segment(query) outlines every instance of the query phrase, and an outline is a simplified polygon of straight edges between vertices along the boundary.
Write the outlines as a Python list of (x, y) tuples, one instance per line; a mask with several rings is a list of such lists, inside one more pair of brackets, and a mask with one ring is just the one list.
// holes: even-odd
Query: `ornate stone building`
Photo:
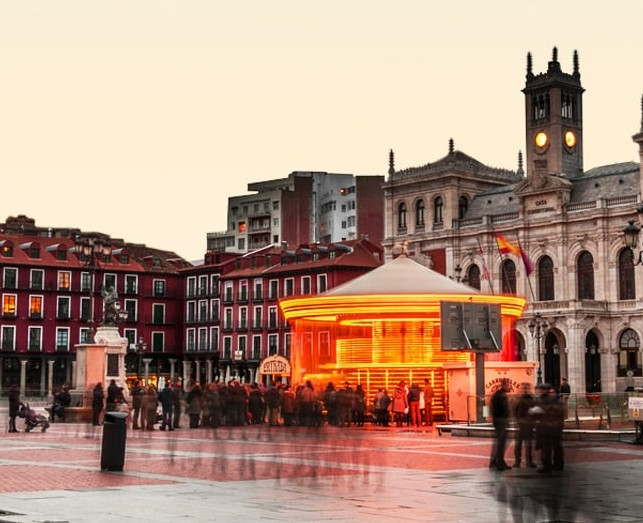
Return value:
[[(525, 87), (525, 166), (520, 152), (517, 171), (490, 168), (454, 148), (452, 140), (446, 157), (418, 168), (396, 170), (392, 151), (385, 188), (386, 235), (383, 245), (388, 259), (401, 244), (412, 254), (431, 257), (434, 269), (489, 293), (517, 294), (527, 298), (528, 306), (522, 319), (516, 323), (515, 350), (520, 359), (540, 362), (543, 380), (558, 386), (562, 377), (568, 377), (573, 392), (612, 392), (643, 385), (642, 362), (643, 316), (643, 272), (634, 265), (632, 251), (624, 244), (623, 231), (630, 220), (637, 221), (642, 195), (640, 164), (628, 162), (583, 169), (583, 93), (577, 52), (573, 55), (572, 73), (562, 72), (556, 48), (545, 72), (536, 74), (532, 71), (532, 55), (528, 54)], [(632, 138), (643, 157), (643, 118), (640, 131)]]

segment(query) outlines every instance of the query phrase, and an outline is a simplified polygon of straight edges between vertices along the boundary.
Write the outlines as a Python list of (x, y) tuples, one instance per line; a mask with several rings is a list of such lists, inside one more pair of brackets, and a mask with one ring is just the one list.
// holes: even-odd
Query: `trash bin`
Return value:
[(124, 466), (127, 424), (126, 423), (127, 413), (121, 412), (106, 412), (104, 416), (102, 444), (101, 449), (101, 470), (116, 471), (122, 471)]

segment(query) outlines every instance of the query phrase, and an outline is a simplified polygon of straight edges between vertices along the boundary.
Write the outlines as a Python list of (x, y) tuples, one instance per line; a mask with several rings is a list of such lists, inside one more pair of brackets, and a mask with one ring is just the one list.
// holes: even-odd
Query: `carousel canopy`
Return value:
[(468, 295), (479, 294), (478, 290), (455, 281), (439, 273), (428, 268), (405, 255), (401, 255), (393, 260), (367, 273), (344, 284), (327, 291), (323, 296), (340, 296), (402, 294), (464, 294)]

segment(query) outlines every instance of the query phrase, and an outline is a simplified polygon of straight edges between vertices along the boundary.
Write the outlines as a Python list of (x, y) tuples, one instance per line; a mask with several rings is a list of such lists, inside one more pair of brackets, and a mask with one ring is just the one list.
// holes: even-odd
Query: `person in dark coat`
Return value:
[(106, 412), (112, 412), (117, 410), (117, 406), (119, 402), (120, 392), (119, 388), (114, 379), (112, 379), (107, 389)]
[(18, 416), (19, 410), (21, 404), (20, 399), (20, 392), (18, 387), (16, 384), (12, 384), (9, 393), (8, 397), (9, 401), (9, 432), (14, 433), (19, 432), (16, 427), (16, 417)]
[(133, 429), (144, 429), (145, 426), (144, 417), (141, 410), (143, 397), (145, 394), (145, 388), (141, 384), (140, 380), (137, 380), (131, 394), (132, 398), (133, 418)]
[(532, 444), (534, 436), (535, 420), (534, 415), (532, 410), (535, 405), (535, 399), (531, 393), (531, 387), (529, 383), (521, 383), (521, 392), (516, 401), (514, 413), (518, 429), (514, 449), (514, 468), (520, 468), (521, 462), (523, 445), (526, 462), (527, 468), (536, 468), (532, 455)]
[(94, 426), (100, 425), (100, 415), (104, 405), (104, 392), (103, 388), (102, 383), (98, 382), (93, 390), (92, 401), (92, 421)]
[(66, 386), (63, 386), (56, 396), (55, 396), (53, 405), (51, 408), (51, 422), (53, 423), (57, 415), (61, 421), (65, 422), (65, 408), (70, 406), (71, 402), (71, 397), (68, 391)]
[(174, 383), (172, 388), (173, 410), (173, 428), (180, 429), (180, 423), (182, 404), (183, 394), (183, 390), (181, 382), (177, 379)]
[(171, 431), (174, 430), (172, 420), (172, 413), (173, 405), (172, 390), (169, 381), (166, 381), (164, 387), (159, 394), (158, 397), (162, 410), (162, 418), (160, 430), (166, 430), (166, 428)]
[(491, 398), (490, 407), (496, 438), (492, 450), (490, 461), (490, 468), (495, 468), (500, 471), (508, 470), (510, 468), (504, 459), (506, 445), (507, 429), (510, 416), (509, 404), (507, 394), (509, 387), (509, 380), (503, 379), (500, 384), (499, 388), (494, 393)]

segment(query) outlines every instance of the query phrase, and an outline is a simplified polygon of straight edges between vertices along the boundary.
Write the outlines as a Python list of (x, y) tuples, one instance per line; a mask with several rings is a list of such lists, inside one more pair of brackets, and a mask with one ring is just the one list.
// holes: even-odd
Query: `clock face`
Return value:
[(549, 138), (546, 132), (542, 131), (539, 131), (535, 136), (534, 141), (536, 146), (541, 149), (545, 148), (548, 144), (549, 140)]
[(576, 146), (577, 140), (575, 133), (572, 131), (566, 131), (564, 135), (564, 140), (567, 147), (572, 148)]

